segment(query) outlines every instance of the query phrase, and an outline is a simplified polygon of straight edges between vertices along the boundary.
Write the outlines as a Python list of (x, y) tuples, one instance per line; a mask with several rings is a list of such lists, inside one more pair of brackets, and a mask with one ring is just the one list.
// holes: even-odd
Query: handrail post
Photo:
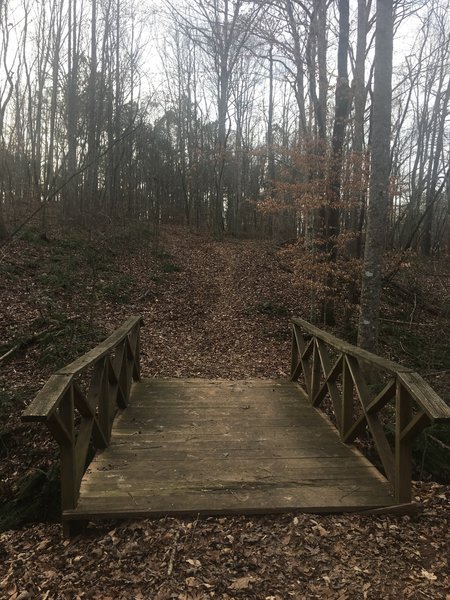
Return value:
[(136, 337), (135, 346), (133, 376), (135, 381), (139, 381), (141, 377), (140, 376), (140, 338), (141, 320), (136, 325)]
[(347, 361), (344, 357), (342, 367), (342, 394), (341, 417), (340, 424), (339, 422), (341, 439), (344, 439), (345, 436), (350, 429), (352, 424), (353, 410), (353, 402), (354, 384)]
[(295, 324), (292, 324), (291, 331), (292, 336), (291, 347), (291, 368), (290, 375), (292, 381), (299, 361), (299, 352), (298, 347), (296, 342), (295, 331)]
[(61, 421), (69, 435), (69, 439), (60, 442), (60, 454), (61, 500), (61, 506), (62, 510), (70, 509), (75, 507), (78, 499), (78, 492), (75, 474), (76, 467), (75, 446), (74, 415), (74, 397), (73, 388), (71, 385), (60, 403), (59, 414)]
[(411, 502), (412, 457), (412, 444), (409, 436), (402, 436), (403, 431), (410, 421), (412, 413), (411, 399), (407, 391), (397, 378), (396, 387), (396, 401), (395, 442), (395, 495), (396, 501), (400, 504)]
[[(35, 399), (23, 413), (22, 420), (45, 423), (60, 447), (61, 508), (62, 512), (76, 508), (80, 491), (81, 480), (90, 459), (89, 450), (91, 445), (96, 449), (108, 447), (113, 421), (118, 408), (125, 408), (128, 402), (132, 379), (139, 379), (139, 332), (143, 317), (135, 316), (130, 318), (103, 342), (54, 374), (44, 386)], [(89, 368), (94, 368), (89, 380), (87, 394), (83, 392), (75, 378), (86, 373)], [(63, 518), (64, 535), (69, 535), (79, 529), (77, 521)]]
[(320, 387), (320, 376), (321, 372), (320, 363), (317, 347), (315, 340), (313, 348), (311, 370), (311, 383), (310, 396), (309, 400), (312, 403)]

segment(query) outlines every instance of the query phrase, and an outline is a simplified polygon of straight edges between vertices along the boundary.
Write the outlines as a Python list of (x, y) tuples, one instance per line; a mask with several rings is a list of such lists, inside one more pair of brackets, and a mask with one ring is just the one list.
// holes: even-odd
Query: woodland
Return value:
[[(414, 499), (424, 507), (417, 516), (305, 515), (148, 520), (90, 525), (86, 533), (68, 541), (60, 534), (58, 448), (45, 428), (22, 423), (19, 416), (51, 374), (101, 341), (131, 314), (143, 315), (141, 367), (146, 377), (289, 378), (290, 365), (290, 319), (298, 315), (344, 339), (416, 370), (448, 404), (450, 400), (450, 135), (450, 13), (448, 0), (143, 0), (0, 0), (0, 599), (142, 598), (191, 600), (211, 598), (306, 599), (449, 598), (450, 429), (436, 425), (421, 433), (414, 448)], [(377, 463), (372, 447), (363, 444), (362, 451)]]

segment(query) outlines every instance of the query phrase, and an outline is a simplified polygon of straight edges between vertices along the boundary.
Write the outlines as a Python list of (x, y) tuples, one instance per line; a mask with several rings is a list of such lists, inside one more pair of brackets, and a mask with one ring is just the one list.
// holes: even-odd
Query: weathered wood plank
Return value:
[[(213, 448), (209, 439), (207, 443), (199, 443), (195, 440), (184, 448), (182, 443), (173, 445), (169, 443), (163, 444), (150, 443), (136, 444), (129, 443), (119, 446), (112, 447), (107, 459), (102, 460), (101, 455), (97, 457), (95, 464), (91, 469), (99, 469), (114, 463), (118, 460), (139, 460), (140, 452), (145, 452), (147, 461), (152, 461), (155, 465), (164, 462), (200, 461), (204, 458), (206, 448), (208, 452), (208, 456), (212, 459), (225, 457), (231, 460), (240, 460), (253, 458), (254, 460), (285, 459), (297, 459), (299, 454), (299, 446), (281, 448), (268, 446), (267, 440), (258, 441), (237, 447), (222, 445)], [(303, 460), (330, 459), (336, 458), (345, 460), (350, 454), (345, 447), (341, 448), (330, 444), (319, 447), (310, 447), (306, 444), (301, 450)]]
[(347, 480), (363, 480), (375, 490), (379, 484), (378, 480), (374, 481), (376, 467), (370, 468), (365, 465), (356, 466), (350, 461), (343, 462), (340, 466), (337, 458), (334, 466), (318, 459), (311, 459), (309, 466), (305, 466), (298, 459), (290, 458), (269, 459), (253, 461), (231, 457), (206, 461), (198, 460), (194, 466), (187, 461), (174, 461), (156, 462), (150, 465), (148, 460), (137, 462), (128, 459), (109, 461), (89, 469), (84, 478), (81, 491), (84, 495), (90, 490), (94, 496), (103, 489), (119, 488), (125, 484), (129, 487), (135, 487), (140, 491), (152, 489), (157, 482), (159, 489), (164, 489), (168, 481), (180, 483), (191, 483), (200, 486), (209, 481), (217, 481), (217, 470), (220, 470), (220, 483), (224, 484), (231, 481), (256, 482), (264, 482), (302, 484), (306, 481), (311, 482), (329, 480), (339, 484)]
[(65, 511), (65, 518), (100, 518), (181, 514), (223, 514), (277, 512), (282, 510), (329, 511), (357, 510), (388, 506), (393, 500), (386, 480), (365, 458), (339, 440), (339, 435), (328, 420), (316, 409), (311, 408), (297, 384), (265, 381), (174, 381), (144, 380), (132, 388), (130, 406), (115, 420), (111, 445), (94, 459), (83, 479), (78, 506), (74, 511)]
[(190, 490), (166, 489), (159, 493), (141, 495), (124, 491), (95, 498), (81, 498), (76, 510), (66, 511), (63, 516), (73, 518), (109, 518), (152, 517), (190, 515), (221, 515), (274, 513), (297, 510), (304, 512), (340, 512), (370, 509), (389, 505), (393, 502), (382, 488), (376, 495), (371, 487), (368, 491), (362, 485), (346, 483), (339, 486), (319, 483), (315, 485), (302, 485), (267, 486), (262, 485), (245, 488), (241, 486), (217, 487), (204, 487), (200, 490)]
[(63, 374), (75, 376), (81, 372), (90, 365), (96, 362), (114, 350), (114, 348), (126, 338), (132, 329), (140, 324), (142, 324), (143, 320), (141, 316), (132, 316), (127, 320), (105, 340), (93, 349), (89, 351), (85, 354), (68, 365), (59, 370), (57, 374)]
[(28, 408), (23, 412), (21, 417), (23, 421), (42, 421), (48, 419), (53, 412), (57, 408), (57, 404), (60, 398), (64, 395), (71, 383), (71, 379), (65, 375), (57, 374), (50, 377)]
[(292, 318), (293, 323), (299, 326), (302, 330), (306, 331), (315, 337), (323, 341), (335, 349), (348, 355), (367, 362), (373, 366), (393, 374), (412, 372), (411, 368), (405, 367), (392, 361), (385, 359), (351, 344), (340, 339), (330, 334), (299, 318)]
[(412, 397), (426, 414), (435, 422), (450, 420), (450, 407), (443, 400), (422, 378), (419, 374), (413, 372), (411, 373), (399, 373), (398, 378), (407, 389)]
[[(379, 420), (377, 415), (366, 414), (366, 421), (371, 433), (378, 453), (389, 480), (393, 483), (395, 479), (395, 465), (394, 456), (388, 442), (382, 425)], [(351, 356), (347, 356), (346, 361), (353, 380), (358, 397), (364, 410), (365, 410), (370, 403), (370, 394), (366, 383), (363, 377), (357, 360)]]

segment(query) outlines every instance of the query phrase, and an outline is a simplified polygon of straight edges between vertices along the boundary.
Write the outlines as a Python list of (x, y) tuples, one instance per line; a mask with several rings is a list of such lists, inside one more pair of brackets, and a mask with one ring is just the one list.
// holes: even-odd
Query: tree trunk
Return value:
[(327, 259), (330, 264), (327, 275), (327, 286), (333, 296), (326, 299), (323, 312), (324, 322), (331, 325), (335, 322), (333, 297), (334, 279), (332, 266), (337, 260), (337, 240), (340, 230), (340, 216), (341, 184), (343, 160), (343, 148), (351, 91), (348, 84), (348, 65), (347, 56), (349, 44), (349, 0), (340, 0), (339, 5), (339, 23), (338, 66), (335, 99), (335, 110), (332, 141), (332, 148), (328, 192), (329, 196), (325, 214), (325, 235)]
[(67, 217), (73, 217), (79, 208), (77, 205), (77, 182), (75, 178), (71, 179), (76, 171), (77, 167), (77, 128), (78, 112), (77, 108), (78, 102), (77, 92), (78, 78), (78, 64), (77, 17), (77, 5), (76, 0), (69, 0), (68, 9), (68, 65), (67, 88), (67, 163), (66, 178), (70, 180), (64, 191), (64, 211)]
[(358, 335), (358, 345), (367, 350), (376, 351), (378, 342), (382, 268), (386, 234), (389, 200), (390, 149), (392, 82), (393, 26), (393, 0), (377, 0), (376, 23), (375, 60), (372, 125), (372, 155), (370, 179), (370, 193), (362, 280), (361, 301)]
[(364, 117), (366, 101), (365, 78), (365, 65), (367, 38), (367, 0), (358, 0), (358, 20), (357, 43), (355, 62), (354, 85), (354, 126), (353, 149), (353, 175), (356, 191), (350, 208), (351, 216), (351, 228), (353, 237), (350, 242), (349, 247), (351, 255), (360, 258), (362, 248), (361, 239), (362, 232), (360, 228), (363, 222), (366, 200), (366, 184), (364, 174)]

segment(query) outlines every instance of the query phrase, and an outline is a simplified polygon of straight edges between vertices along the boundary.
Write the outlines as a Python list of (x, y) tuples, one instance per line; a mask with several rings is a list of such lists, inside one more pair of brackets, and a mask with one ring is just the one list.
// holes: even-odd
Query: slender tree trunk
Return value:
[(216, 165), (215, 184), (216, 188), (213, 206), (213, 227), (216, 234), (219, 238), (223, 235), (224, 226), (223, 219), (223, 196), (224, 192), (223, 181), (226, 158), (226, 122), (228, 106), (229, 92), (229, 82), (228, 55), (221, 56), (220, 75), (218, 85), (218, 130), (217, 151), (215, 161)]
[(358, 345), (367, 350), (376, 351), (378, 342), (380, 304), (383, 258), (385, 245), (389, 200), (390, 148), (392, 86), (393, 20), (393, 0), (377, 0), (376, 21), (375, 62), (373, 101), (370, 193), (362, 281), (361, 302), (358, 335)]
[[(327, 258), (329, 265), (327, 276), (327, 288), (332, 291), (334, 287), (333, 269), (331, 266), (336, 262), (338, 236), (340, 232), (340, 216), (341, 184), (343, 161), (343, 147), (351, 93), (348, 82), (348, 63), (347, 56), (349, 44), (349, 0), (339, 0), (339, 22), (338, 65), (335, 99), (335, 110), (332, 140), (331, 162), (330, 167), (328, 193), (329, 199), (325, 214), (325, 235)], [(333, 296), (325, 301), (324, 310), (324, 323), (333, 325), (335, 320)]]
[[(52, 72), (52, 86), (50, 110), (49, 144), (47, 155), (47, 170), (44, 191), (44, 197), (47, 197), (54, 182), (55, 150), (55, 131), (57, 108), (57, 101), (59, 85), (60, 53), (62, 18), (62, 9), (63, 5), (61, 2), (55, 24), (54, 45)], [(55, 3), (54, 10), (57, 11), (57, 6)]]
[(97, 0), (91, 0), (91, 49), (90, 66), (88, 90), (88, 109), (87, 119), (88, 123), (87, 142), (88, 146), (86, 158), (87, 163), (87, 167), (85, 189), (85, 222), (90, 228), (92, 225), (92, 219), (95, 208), (95, 203), (97, 179), (97, 164), (96, 157), (97, 153), (96, 142), (97, 137), (96, 132), (97, 126), (96, 107), (99, 100), (97, 96), (98, 91), (97, 88)]
[(364, 173), (365, 160), (364, 151), (364, 117), (366, 101), (365, 78), (365, 73), (367, 34), (367, 17), (368, 11), (367, 0), (358, 0), (358, 23), (354, 81), (354, 126), (353, 149), (353, 175), (356, 191), (353, 196), (350, 209), (352, 238), (349, 245), (351, 255), (360, 258), (362, 249), (362, 233), (361, 229), (364, 219), (366, 200), (366, 183)]
[(438, 191), (439, 172), (441, 167), (441, 158), (443, 154), (443, 146), (446, 121), (444, 117), (438, 118), (438, 115), (448, 115), (448, 107), (450, 100), (450, 81), (449, 79), (445, 92), (441, 92), (436, 95), (436, 119), (435, 126), (437, 130), (433, 132), (434, 143), (432, 144), (433, 154), (429, 159), (430, 164), (425, 205), (425, 209), (426, 213), (423, 224), (422, 247), (422, 252), (426, 255), (430, 255), (433, 247), (433, 221), (434, 205)]
[(78, 64), (77, 17), (77, 0), (69, 0), (68, 9), (68, 66), (67, 89), (67, 164), (66, 177), (69, 181), (64, 190), (64, 210), (67, 217), (73, 217), (79, 210), (77, 199), (77, 183), (76, 178), (72, 178), (77, 168), (77, 129), (78, 111), (77, 107), (78, 103), (77, 93), (78, 79)]
[(306, 121), (305, 98), (304, 79), (305, 63), (301, 43), (300, 31), (294, 17), (293, 0), (286, 0), (286, 9), (290, 30), (293, 40), (293, 50), (295, 66), (295, 95), (299, 113), (299, 142), (306, 135)]

